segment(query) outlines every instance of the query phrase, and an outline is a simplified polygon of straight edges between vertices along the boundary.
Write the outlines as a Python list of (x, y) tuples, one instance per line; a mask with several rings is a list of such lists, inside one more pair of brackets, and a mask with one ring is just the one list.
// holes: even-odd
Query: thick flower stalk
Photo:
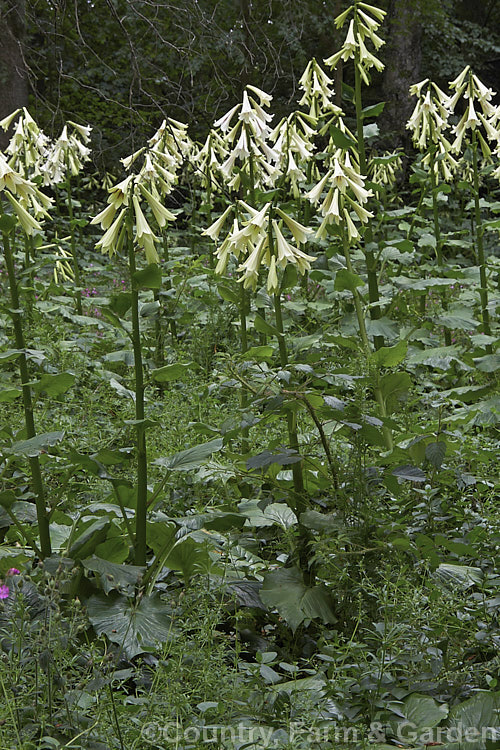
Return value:
[[(371, 69), (381, 72), (385, 67), (379, 58), (368, 47), (373, 46), (376, 53), (385, 42), (377, 33), (386, 14), (383, 10), (369, 4), (355, 0), (355, 3), (334, 19), (337, 29), (341, 29), (348, 23), (347, 34), (341, 50), (323, 61), (330, 67), (335, 68), (341, 60), (345, 62), (352, 59), (354, 63), (355, 95), (357, 146), (359, 157), (359, 168), (362, 175), (367, 175), (367, 164), (363, 129), (364, 119), (362, 100), (362, 83), (369, 86)], [(371, 305), (370, 313), (373, 320), (380, 318), (378, 279), (376, 258), (371, 247), (372, 235), (370, 224), (368, 222), (364, 236), (364, 251), (367, 272), (369, 297)], [(374, 339), (376, 348), (380, 348), (384, 343), (384, 338), (378, 334)]]
[(185, 127), (175, 121), (168, 120), (163, 123), (148, 145), (122, 160), (127, 170), (141, 163), (137, 173), (129, 175), (119, 183), (109, 189), (108, 206), (91, 221), (95, 224), (100, 223), (105, 233), (96, 246), (103, 252), (112, 256), (125, 246), (127, 250), (131, 288), (132, 339), (134, 355), (135, 387), (135, 413), (137, 460), (137, 494), (134, 547), (135, 562), (138, 566), (146, 563), (147, 535), (148, 474), (143, 367), (139, 309), (139, 292), (136, 281), (136, 247), (144, 250), (148, 264), (158, 264), (157, 238), (151, 224), (154, 223), (160, 232), (175, 217), (163, 204), (165, 196), (171, 192), (178, 179), (178, 174), (192, 146)]
[[(31, 392), (31, 383), (26, 354), (26, 346), (23, 328), (23, 320), (14, 263), (14, 256), (11, 244), (15, 226), (19, 222), (28, 237), (41, 229), (38, 219), (47, 214), (47, 210), (51, 203), (50, 199), (42, 194), (35, 185), (13, 169), (0, 153), (0, 196), (5, 197), (10, 205), (10, 215), (4, 212), (3, 201), (0, 197), (0, 213), (2, 224), (3, 249), (9, 284), (10, 296), (9, 310), (13, 321), (15, 346), (19, 353), (18, 358), (23, 400), (26, 435), (27, 439), (35, 438), (36, 433)], [(46, 506), (44, 486), (38, 456), (31, 456), (29, 461), (35, 498), (41, 555), (45, 557), (51, 555), (51, 546), (49, 528), (49, 519)]]
[[(460, 154), (468, 143), (472, 151), (474, 212), (475, 220), (475, 241), (480, 277), (480, 286), (479, 290), (482, 322), (482, 332), (487, 335), (491, 335), (488, 301), (487, 268), (483, 242), (483, 226), (480, 203), (479, 184), (478, 146), (480, 148), (484, 159), (489, 160), (491, 156), (491, 146), (497, 146), (499, 141), (500, 108), (490, 103), (496, 92), (484, 85), (468, 66), (448, 86), (454, 92), (450, 100), (450, 107), (453, 111), (462, 98), (465, 111), (454, 129), (455, 139), (451, 148), (455, 154)], [(492, 353), (491, 345), (487, 345), (487, 352)]]

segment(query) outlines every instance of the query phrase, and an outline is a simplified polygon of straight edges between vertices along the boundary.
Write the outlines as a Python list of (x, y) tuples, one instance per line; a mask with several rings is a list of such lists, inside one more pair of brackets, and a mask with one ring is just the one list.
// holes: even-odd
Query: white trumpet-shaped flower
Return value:
[[(486, 87), (472, 71), (469, 65), (449, 84), (454, 93), (450, 101), (453, 109), (463, 96), (465, 111), (457, 124), (453, 129), (455, 139), (451, 146), (452, 152), (456, 154), (461, 152), (464, 139), (468, 136), (468, 131), (476, 131), (476, 137), (480, 145), (484, 159), (489, 160), (491, 153), (490, 144), (497, 145), (500, 135), (498, 124), (500, 117), (500, 109), (491, 104), (491, 100), (494, 94), (493, 90)], [(477, 104), (481, 111), (476, 111)]]
[(385, 42), (376, 33), (385, 16), (385, 11), (367, 4), (357, 2), (335, 18), (335, 24), (338, 29), (342, 28), (349, 19), (347, 34), (341, 49), (323, 61), (330, 67), (335, 68), (341, 60), (346, 61), (353, 58), (363, 81), (367, 84), (369, 83), (368, 71), (373, 67), (380, 73), (384, 68), (384, 64), (366, 47), (366, 40), (369, 39), (377, 51)]

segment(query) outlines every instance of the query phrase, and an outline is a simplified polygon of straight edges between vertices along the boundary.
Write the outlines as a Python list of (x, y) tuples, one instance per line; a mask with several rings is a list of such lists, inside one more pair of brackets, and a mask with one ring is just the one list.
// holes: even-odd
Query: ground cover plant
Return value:
[[(254, 82), (243, 87), (240, 102), (212, 124), (202, 144), (191, 139), (189, 125), (167, 117), (149, 139), (103, 179), (92, 171), (90, 126), (69, 121), (56, 141), (45, 136), (27, 110), (17, 110), (0, 124), (14, 134), (0, 159), (1, 315), (0, 668), (0, 747), (35, 748), (375, 748), (440, 746), (447, 750), (491, 750), (500, 740), (498, 433), (498, 308), (500, 300), (500, 110), (497, 99), (468, 65), (444, 90), (426, 78), (409, 89), (416, 105), (407, 125), (414, 148), (383, 152), (378, 121), (385, 104), (363, 105), (372, 75), (379, 71), (385, 11), (357, 0), (334, 20), (345, 41), (323, 64), (312, 58), (300, 80), (301, 100), (280, 122), (273, 118), (272, 98)], [(341, 64), (355, 82), (335, 98), (332, 73)]]

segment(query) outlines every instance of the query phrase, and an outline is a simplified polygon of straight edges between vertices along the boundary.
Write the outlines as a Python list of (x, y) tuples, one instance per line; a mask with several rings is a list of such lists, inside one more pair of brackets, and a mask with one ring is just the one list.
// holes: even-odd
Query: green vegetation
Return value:
[(354, 66), (353, 87), (344, 84), (340, 108), (330, 75), (313, 59), (302, 74), (299, 109), (273, 120), (272, 97), (252, 83), (244, 87), (241, 100), (213, 124), (203, 143), (193, 142), (187, 125), (170, 118), (103, 181), (92, 169), (90, 127), (68, 122), (56, 142), (47, 138), (24, 108), (0, 123), (15, 132), (0, 160), (2, 325), (0, 344), (0, 747), (26, 750), (134, 748), (423, 748), (434, 743), (446, 750), (494, 750), (500, 739), (498, 432), (500, 417), (498, 374), (500, 111), (494, 95), (467, 66), (445, 90), (426, 79), (411, 87), (415, 108), (408, 123), (413, 149), (382, 152), (378, 123), (384, 103), (364, 104), (372, 73), (380, 70), (384, 11), (358, 0), (335, 20), (343, 44), (324, 63), (333, 71)]

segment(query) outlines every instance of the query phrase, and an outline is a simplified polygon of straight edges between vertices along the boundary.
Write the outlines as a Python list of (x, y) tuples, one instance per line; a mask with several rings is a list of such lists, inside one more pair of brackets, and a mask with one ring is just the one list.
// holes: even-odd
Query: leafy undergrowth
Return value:
[[(40, 563), (21, 536), (36, 520), (22, 461), (32, 452), (5, 404), (4, 439), (11, 435), (11, 460), (4, 465), (4, 479), (20, 529), (4, 510), (0, 561), (9, 595), (0, 606), (2, 640), (0, 746), (25, 748), (198, 747), (349, 747), (420, 746), (437, 738), (445, 748), (480, 747), (474, 733), (492, 726), (484, 747), (494, 747), (499, 676), (498, 637), (500, 529), (495, 474), (495, 435), (489, 419), (475, 427), (475, 395), (491, 390), (487, 379), (473, 385), (466, 371), (414, 364), (412, 392), (399, 405), (397, 459), (379, 455), (376, 418), (363, 419), (369, 385), (357, 375), (357, 358), (339, 367), (335, 341), (324, 356), (313, 323), (303, 321), (307, 352), (300, 360), (317, 387), (307, 396), (314, 409), (305, 410), (300, 437), (309, 466), (310, 507), (299, 514), (314, 583), (303, 578), (303, 534), (289, 500), (294, 456), (286, 446), (270, 357), (247, 365), (244, 376), (261, 394), (245, 420), (252, 425), (248, 455), (242, 455), (237, 393), (241, 371), (226, 355), (234, 345), (232, 328), (201, 328), (195, 314), (181, 343), (165, 347), (173, 378), (148, 388), (147, 417), (156, 422), (150, 438), (151, 464), (148, 542), (153, 556), (147, 568), (131, 565), (129, 531), (134, 514), (133, 436), (126, 422), (133, 417), (126, 356), (114, 329), (95, 313), (105, 302), (98, 287), (86, 306), (88, 325), (74, 319), (69, 297), (33, 309), (32, 338), (47, 354), (40, 381), (50, 398), (37, 404), (40, 432), (39, 453), (50, 465), (52, 557)], [(320, 421), (335, 452), (326, 459), (316, 423)], [(110, 271), (88, 269), (104, 286)], [(212, 315), (208, 294), (196, 314)], [(219, 339), (210, 352), (198, 349), (212, 337)], [(318, 384), (329, 394), (317, 400)]]
[(466, 67), (450, 85), (450, 96), (427, 79), (410, 88), (418, 103), (409, 123), (415, 147), (402, 174), (402, 154), (377, 152), (379, 103), (363, 107), (362, 86), (382, 64), (365, 44), (379, 48), (384, 11), (357, 1), (336, 20), (339, 29), (350, 19), (345, 44), (325, 64), (354, 61), (354, 89), (345, 84), (342, 105), (351, 116), (335, 106), (331, 80), (313, 59), (300, 80), (309, 112), (295, 111), (271, 130), (270, 95), (248, 84), (241, 102), (215, 123), (205, 145), (193, 143), (184, 124), (168, 118), (143, 148), (121, 161), (128, 176), (107, 177), (107, 199), (96, 176), (84, 172), (91, 129), (68, 121), (59, 140), (50, 144), (25, 109), (0, 122), (4, 129), (18, 119), (9, 151), (0, 157), (0, 233), (2, 237), (0, 332), (0, 747), (28, 750), (130, 748), (332, 748), (492, 750), (500, 743), (498, 428), (499, 191), (500, 109), (492, 104), (493, 93)]

